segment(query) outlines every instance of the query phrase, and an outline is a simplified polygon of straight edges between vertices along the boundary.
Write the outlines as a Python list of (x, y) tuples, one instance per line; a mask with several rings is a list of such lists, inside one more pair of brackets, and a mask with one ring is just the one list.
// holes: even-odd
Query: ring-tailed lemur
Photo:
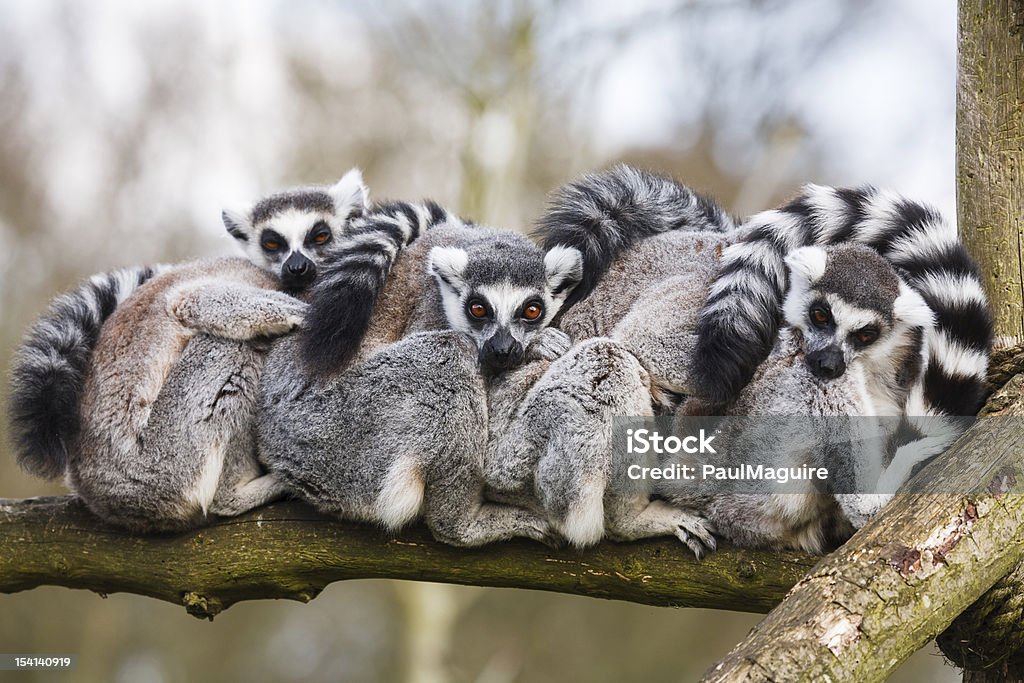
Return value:
[[(579, 278), (582, 256), (573, 249), (559, 248), (544, 252), (523, 236), (452, 222), (432, 229), (399, 256), (381, 292), (356, 361), (339, 370), (336, 360), (349, 354), (344, 342), (361, 330), (345, 310), (345, 293), (338, 285), (372, 281), (362, 271), (365, 265), (393, 259), (394, 253), (383, 240), (366, 241), (366, 249), (332, 265), (312, 294), (310, 315), (301, 334), (280, 340), (270, 352), (264, 376), (258, 430), (261, 461), (288, 489), (328, 514), (376, 523), (393, 530), (421, 517), (438, 539), (467, 547), (521, 535), (549, 543), (555, 538), (544, 515), (519, 506), (484, 501), (483, 458), (487, 443), (486, 379), (537, 357), (555, 357), (568, 347), (565, 335), (547, 326)], [(339, 312), (344, 334), (335, 335), (332, 321)]]
[(993, 335), (992, 318), (976, 265), (958, 238), (955, 228), (944, 221), (935, 210), (894, 194), (869, 188), (844, 189), (807, 185), (795, 199), (780, 209), (757, 214), (745, 224), (739, 240), (723, 252), (723, 264), (698, 321), (698, 345), (695, 361), (695, 390), (710, 400), (726, 400), (735, 395), (767, 353), (779, 321), (780, 306), (787, 288), (783, 260), (787, 253), (801, 246), (856, 242), (873, 248), (889, 260), (908, 284), (920, 293), (935, 313), (935, 324), (927, 331), (929, 355), (922, 381), (922, 403), (908, 406), (909, 415), (974, 416), (980, 407)]
[[(136, 290), (153, 277), (169, 270), (174, 266), (158, 265), (132, 268), (96, 275), (75, 290), (56, 298), (26, 336), (12, 363), (9, 414), (18, 462), (28, 472), (50, 480), (62, 475), (80, 427), (80, 406), (82, 387), (103, 322)], [(299, 188), (268, 196), (251, 206), (223, 212), (224, 226), (242, 244), (251, 261), (279, 278), (285, 289), (295, 292), (310, 283), (332, 242), (348, 231), (350, 223), (368, 210), (368, 192), (358, 169), (352, 169), (330, 188)]]
[[(362, 358), (412, 333), (425, 330), (454, 329), (474, 339), (484, 369), (499, 373), (519, 363), (530, 346), (551, 336), (541, 334), (555, 317), (581, 276), (582, 258), (577, 250), (560, 246), (544, 252), (523, 235), (481, 227), (449, 215), (407, 249), (401, 251), (402, 230), (355, 237), (361, 244), (330, 264), (313, 293), (307, 324), (300, 335), (301, 353), (309, 373), (329, 376), (357, 354)], [(351, 291), (365, 291), (358, 306), (353, 305)]]
[(280, 283), (264, 270), (241, 258), (187, 263), (153, 279), (117, 308), (101, 329), (83, 391), (81, 429), (67, 462), (69, 486), (95, 514), (107, 521), (138, 531), (167, 531), (198, 525), (209, 513), (231, 516), (284, 494), (276, 478), (263, 475), (255, 459), (251, 420), (267, 340), (299, 327), (306, 304), (278, 290)]
[[(735, 467), (748, 462), (775, 467), (826, 467), (829, 474), (824, 486), (806, 478), (784, 487), (757, 481), (744, 492), (707, 495), (707, 489), (678, 482), (660, 484), (654, 491), (678, 504), (698, 509), (721, 536), (746, 547), (785, 547), (820, 553), (861, 526), (887, 501), (917, 463), (912, 452), (893, 448), (890, 440), (901, 426), (898, 420), (867, 420), (862, 417), (890, 414), (874, 402), (890, 401), (894, 392), (909, 396), (920, 378), (928, 353), (926, 332), (933, 324), (933, 313), (922, 296), (902, 281), (892, 266), (875, 251), (860, 245), (797, 248), (786, 259), (789, 288), (784, 302), (785, 322), (768, 356), (736, 399), (728, 404), (725, 415), (790, 418), (802, 415), (823, 420), (743, 420), (735, 431), (723, 426), (713, 464), (717, 467)], [(879, 359), (890, 361), (897, 383), (879, 392)], [(678, 409), (681, 416), (700, 414), (703, 408), (688, 401)], [(688, 340), (694, 354), (700, 339), (693, 333)], [(704, 279), (699, 290), (707, 292), (712, 280)], [(690, 305), (690, 316), (696, 318), (697, 310)], [(852, 418), (848, 420), (829, 420), (831, 416)]]

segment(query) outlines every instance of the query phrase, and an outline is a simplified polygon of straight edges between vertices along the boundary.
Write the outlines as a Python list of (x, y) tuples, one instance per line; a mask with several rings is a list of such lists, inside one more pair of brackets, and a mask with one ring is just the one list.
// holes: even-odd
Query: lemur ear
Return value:
[(581, 252), (577, 249), (560, 245), (556, 245), (546, 253), (544, 259), (546, 283), (549, 294), (555, 298), (566, 297), (581, 280), (583, 275), (583, 257)]
[(827, 259), (827, 254), (825, 248), (814, 246), (809, 246), (796, 249), (785, 258), (785, 262), (791, 272), (803, 276), (811, 285), (821, 278), (825, 271)]
[(362, 178), (361, 171), (357, 168), (352, 168), (327, 191), (334, 201), (337, 214), (344, 218), (349, 218), (359, 216), (366, 212), (369, 207), (369, 191)]
[(446, 285), (457, 292), (465, 288), (464, 274), (468, 261), (468, 254), (464, 249), (453, 247), (435, 247), (430, 250), (428, 261), (428, 270), (441, 284)]
[(920, 294), (900, 280), (899, 285), (899, 294), (893, 302), (893, 317), (909, 327), (917, 327), (925, 329), (932, 327), (934, 323), (934, 313)]
[(222, 220), (226, 229), (230, 235), (241, 242), (245, 243), (249, 241), (249, 237), (252, 231), (251, 217), (251, 211), (249, 207), (243, 208), (230, 208), (222, 210)]

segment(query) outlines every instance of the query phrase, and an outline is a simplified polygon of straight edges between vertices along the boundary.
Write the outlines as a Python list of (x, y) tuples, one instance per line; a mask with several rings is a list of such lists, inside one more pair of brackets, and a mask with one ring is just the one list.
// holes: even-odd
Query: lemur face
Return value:
[(240, 242), (252, 262), (278, 276), (285, 290), (295, 293), (303, 291), (311, 284), (331, 242), (347, 232), (351, 220), (363, 214), (368, 209), (368, 192), (358, 169), (351, 169), (333, 186), (321, 188), (300, 188), (277, 193), (241, 210), (224, 210), (222, 217), (227, 231)]
[(439, 284), (445, 316), (451, 327), (472, 337), (478, 347), (481, 364), (488, 373), (497, 374), (515, 367), (523, 361), (527, 347), (550, 322), (582, 275), (582, 256), (577, 249), (557, 247), (545, 253), (522, 236), (499, 234), (487, 237), (468, 247), (435, 247), (430, 253), (429, 268)]
[(920, 370), (923, 357), (924, 329), (931, 324), (931, 311), (920, 295), (903, 283), (891, 265), (875, 251), (864, 246), (842, 245), (827, 247), (806, 247), (794, 251), (786, 260), (789, 267), (790, 287), (784, 305), (786, 323), (801, 332), (807, 366), (814, 375), (824, 380), (839, 378), (852, 363), (862, 363), (878, 378), (904, 385)]

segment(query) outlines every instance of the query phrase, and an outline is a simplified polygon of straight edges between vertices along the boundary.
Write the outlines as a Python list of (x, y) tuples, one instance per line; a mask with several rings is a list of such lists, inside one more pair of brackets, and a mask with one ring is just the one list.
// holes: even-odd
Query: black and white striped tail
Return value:
[(459, 218), (431, 200), (420, 204), (396, 202), (377, 205), (367, 214), (353, 223), (353, 232), (335, 248), (314, 285), (300, 341), (303, 360), (311, 373), (328, 374), (346, 365), (356, 354), (369, 326), (374, 307), (391, 269), (400, 252), (427, 230), (439, 224), (466, 225)]
[(61, 476), (65, 471), (68, 455), (76, 440), (80, 425), (80, 405), (85, 377), (102, 325), (122, 302), (148, 280), (170, 266), (158, 265), (123, 269), (93, 276), (81, 286), (54, 299), (49, 308), (32, 327), (14, 357), (11, 372), (11, 387), (8, 410), (17, 460), (21, 467), (34, 475), (49, 479)]
[(649, 236), (673, 230), (706, 231), (722, 232), (732, 230), (735, 226), (732, 220), (716, 202), (671, 179), (624, 165), (619, 165), (600, 173), (586, 175), (557, 191), (536, 230), (536, 235), (542, 240), (545, 251), (559, 245), (577, 248), (584, 256), (583, 278), (567, 299), (563, 310), (588, 296), (614, 260), (629, 247)]
[(954, 227), (945, 222), (935, 210), (890, 193), (869, 188), (845, 189), (808, 185), (785, 207), (754, 215), (743, 227), (742, 239), (724, 251), (722, 265), (698, 320), (698, 338), (694, 366), (698, 392), (703, 398), (723, 403), (736, 396), (768, 354), (781, 321), (782, 303), (787, 284), (784, 256), (800, 246), (853, 242), (868, 245), (889, 259), (909, 286), (921, 294), (935, 314), (935, 323), (925, 336), (929, 355), (924, 374), (921, 404), (907, 409), (922, 415), (973, 416), (980, 407), (993, 335), (993, 321), (977, 266), (959, 239)]

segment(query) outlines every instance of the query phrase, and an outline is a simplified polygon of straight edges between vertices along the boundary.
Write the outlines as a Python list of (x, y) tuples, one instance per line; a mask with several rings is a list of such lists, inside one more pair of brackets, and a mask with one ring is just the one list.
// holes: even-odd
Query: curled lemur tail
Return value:
[(313, 287), (310, 305), (300, 337), (302, 359), (310, 371), (319, 374), (328, 374), (346, 365), (356, 354), (369, 326), (374, 307), (393, 264), (403, 249), (414, 241), (426, 230), (446, 222), (466, 226), (459, 218), (434, 202), (427, 201), (420, 204), (393, 202), (377, 205), (368, 213), (352, 223), (353, 232), (335, 248)]
[(95, 275), (78, 288), (58, 297), (28, 332), (12, 363), (9, 415), (17, 461), (22, 468), (35, 475), (49, 480), (64, 474), (70, 449), (74, 447), (80, 426), (80, 405), (85, 377), (102, 325), (119, 305), (143, 284), (171, 266), (157, 265), (150, 267), (136, 267)]
[(584, 256), (583, 278), (566, 300), (563, 311), (589, 295), (614, 260), (631, 246), (647, 237), (673, 230), (726, 232), (735, 228), (733, 221), (718, 204), (669, 178), (620, 164), (604, 172), (586, 175), (560, 189), (553, 197), (535, 232), (542, 241), (545, 251), (559, 245), (577, 248)]
[(934, 209), (873, 188), (845, 189), (808, 185), (785, 207), (756, 214), (744, 225), (741, 240), (724, 251), (722, 264), (698, 320), (694, 368), (699, 396), (722, 403), (736, 396), (768, 354), (781, 321), (782, 302), (788, 284), (784, 256), (798, 247), (853, 242), (874, 248), (895, 266), (906, 283), (921, 294), (936, 316), (926, 336), (929, 357), (923, 376), (923, 406), (907, 406), (928, 414), (960, 416), (975, 415), (982, 399), (989, 352), (993, 338), (993, 322), (977, 267), (953, 229)]

